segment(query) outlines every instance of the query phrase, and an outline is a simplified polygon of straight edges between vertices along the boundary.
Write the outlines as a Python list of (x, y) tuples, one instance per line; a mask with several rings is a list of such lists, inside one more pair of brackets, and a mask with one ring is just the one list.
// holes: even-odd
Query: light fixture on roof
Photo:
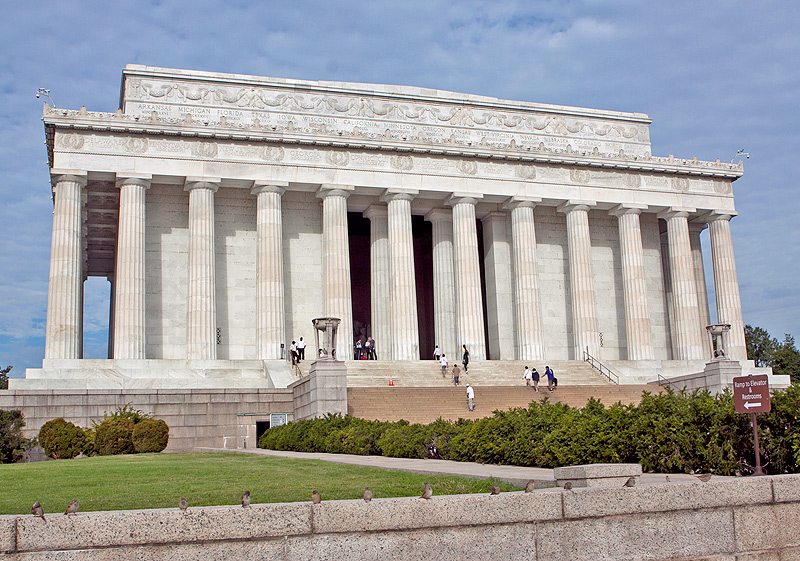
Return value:
[(731, 163), (734, 163), (737, 158), (742, 157), (748, 159), (749, 159), (750, 155), (750, 154), (743, 149), (739, 149), (734, 157), (732, 158)]
[(38, 88), (38, 90), (36, 94), (37, 99), (41, 97), (42, 96), (46, 97), (50, 102), (50, 103), (54, 109), (55, 105), (55, 103), (54, 102), (50, 96), (50, 90), (45, 88)]

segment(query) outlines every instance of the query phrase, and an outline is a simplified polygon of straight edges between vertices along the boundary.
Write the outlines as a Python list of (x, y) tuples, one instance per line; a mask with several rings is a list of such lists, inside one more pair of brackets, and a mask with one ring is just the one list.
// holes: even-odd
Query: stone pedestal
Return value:
[(344, 361), (330, 360), (318, 360), (311, 364), (309, 375), (288, 386), (293, 391), (294, 409), (294, 421), (298, 420), (323, 417), (328, 414), (347, 415), (347, 369)]

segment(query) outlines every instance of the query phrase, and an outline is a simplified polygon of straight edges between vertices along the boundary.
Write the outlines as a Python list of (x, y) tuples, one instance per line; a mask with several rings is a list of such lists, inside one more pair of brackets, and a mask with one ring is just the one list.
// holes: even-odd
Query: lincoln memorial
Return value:
[[(12, 380), (12, 389), (284, 388), (295, 380), (286, 359), (290, 343), (304, 336), (307, 358), (314, 359), (312, 318), (341, 317), (336, 356), (352, 362), (354, 341), (374, 337), (379, 362), (430, 359), (435, 345), (455, 360), (465, 344), (473, 361), (529, 361), (543, 367), (549, 361), (582, 361), (589, 355), (618, 371), (623, 380), (654, 380), (658, 371), (685, 374), (702, 370), (712, 353), (707, 324), (731, 324), (726, 353), (748, 368), (730, 222), (736, 215), (732, 183), (744, 173), (741, 164), (652, 155), (647, 115), (511, 101), (414, 87), (279, 79), (129, 65), (123, 70), (119, 109), (114, 113), (44, 107), (44, 120), (54, 204), (44, 367), (27, 371), (26, 379)], [(83, 284), (90, 275), (108, 279), (111, 298), (108, 359), (82, 359)], [(713, 270), (704, 270), (700, 235), (709, 236)], [(713, 275), (716, 317), (710, 317), (706, 285)]]

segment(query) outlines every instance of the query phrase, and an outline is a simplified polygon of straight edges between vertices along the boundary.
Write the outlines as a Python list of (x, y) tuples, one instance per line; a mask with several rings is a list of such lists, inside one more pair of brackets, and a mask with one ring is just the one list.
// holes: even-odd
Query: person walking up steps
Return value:
[(448, 362), (444, 354), (442, 354), (440, 360), (442, 375), (445, 378), (447, 374), (447, 370)]
[(452, 371), (453, 381), (454, 385), (457, 386), (459, 385), (460, 370), (457, 364), (454, 364)]
[(524, 379), (527, 387), (531, 385), (532, 376), (532, 373), (528, 366), (526, 364), (523, 376)]
[(538, 389), (540, 379), (540, 375), (535, 367), (534, 367), (531, 374), (533, 383), (534, 389), (538, 394), (539, 391), (539, 387)]
[(468, 405), (469, 411), (474, 411), (474, 398), (475, 396), (474, 391), (470, 384), (466, 384), (466, 389)]
[(553, 370), (547, 365), (545, 373), (547, 377), (548, 383), (548, 388), (551, 393), (556, 388), (557, 382)]
[(438, 361), (441, 359), (442, 353), (438, 345), (435, 345), (435, 350), (434, 348), (433, 355), (434, 359)]
[(468, 371), (469, 356), (469, 352), (467, 349), (465, 345), (463, 345), (462, 348), (462, 362), (464, 369), (465, 375)]

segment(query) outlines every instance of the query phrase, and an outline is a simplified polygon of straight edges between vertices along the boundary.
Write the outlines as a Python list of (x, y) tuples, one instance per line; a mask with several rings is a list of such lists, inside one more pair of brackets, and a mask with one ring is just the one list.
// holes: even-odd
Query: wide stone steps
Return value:
[[(552, 361), (540, 364), (522, 361), (474, 361), (469, 364), (469, 372), (461, 374), (461, 384), (469, 383), (478, 386), (524, 386), (523, 374), (525, 365), (534, 366), (539, 370), (543, 385), (546, 385), (545, 365), (549, 364), (554, 370), (560, 386), (589, 385), (605, 386), (614, 384), (587, 363), (582, 361)], [(388, 386), (390, 376), (395, 387), (445, 387), (452, 384), (450, 373), (453, 363), (449, 364), (447, 377), (442, 377), (439, 363), (431, 360), (418, 361), (347, 361), (348, 387), (375, 387)]]
[(393, 421), (403, 419), (413, 423), (430, 423), (441, 417), (446, 420), (475, 419), (491, 416), (494, 410), (506, 410), (519, 407), (527, 408), (531, 400), (541, 400), (548, 397), (551, 402), (561, 402), (574, 407), (583, 407), (592, 396), (608, 406), (619, 401), (624, 404), (639, 403), (643, 391), (656, 392), (661, 388), (643, 385), (565, 386), (550, 392), (544, 387), (538, 393), (523, 384), (522, 386), (475, 386), (475, 411), (471, 412), (467, 409), (466, 391), (464, 387), (348, 387), (348, 413), (353, 416), (370, 420)]

